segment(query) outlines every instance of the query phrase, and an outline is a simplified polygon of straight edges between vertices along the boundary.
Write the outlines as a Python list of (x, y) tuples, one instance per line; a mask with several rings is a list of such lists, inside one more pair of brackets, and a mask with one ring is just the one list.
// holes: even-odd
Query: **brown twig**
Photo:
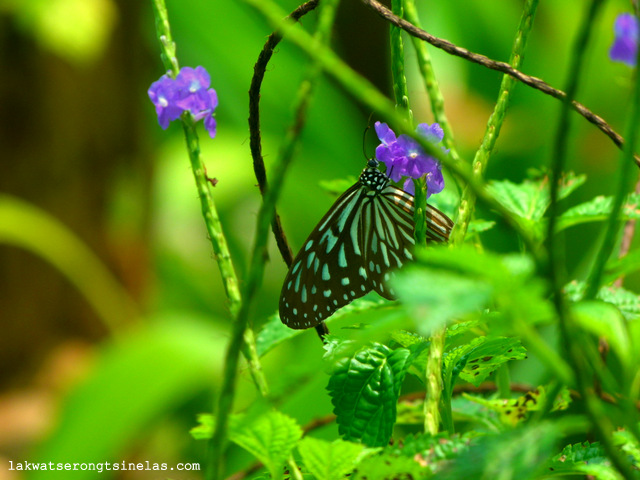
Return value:
[[(483, 66), (509, 75), (525, 84), (557, 99), (563, 100), (566, 96), (564, 92), (551, 86), (539, 78), (527, 75), (515, 69), (505, 62), (497, 61), (455, 45), (449, 41), (436, 37), (395, 15), (387, 8), (375, 0), (362, 0), (363, 3), (371, 8), (383, 18), (415, 37), (425, 41), (437, 48), (441, 49), (452, 55), (460, 57)], [(603, 132), (622, 150), (624, 139), (601, 117), (592, 112), (582, 104), (574, 100), (571, 105), (577, 112)], [(634, 154), (634, 160), (640, 167), (640, 155)]]
[[(250, 148), (253, 160), (253, 167), (260, 190), (263, 197), (268, 185), (264, 160), (262, 154), (260, 123), (260, 91), (268, 63), (272, 56), (275, 48), (283, 37), (275, 31), (268, 38), (262, 50), (254, 67), (254, 72), (249, 91), (249, 112)], [(287, 267), (291, 267), (294, 257), (281, 224), (279, 215), (276, 210), (272, 223), (272, 230), (280, 253)], [(310, 0), (296, 8), (289, 16), (290, 19), (297, 21), (303, 16), (317, 7), (319, 0)], [(320, 339), (324, 342), (324, 336), (329, 333), (326, 323), (322, 322), (315, 329)]]
[[(268, 38), (262, 50), (254, 67), (254, 72), (249, 91), (249, 113), (250, 147), (253, 160), (253, 167), (262, 196), (268, 187), (266, 171), (262, 154), (260, 123), (260, 91), (268, 63), (272, 56), (275, 48), (282, 38), (278, 33), (274, 32)], [(281, 225), (279, 215), (275, 213), (272, 228), (277, 245), (284, 261), (290, 268), (293, 261), (293, 255)], [(320, 0), (311, 0), (297, 7), (288, 17), (294, 20), (299, 20), (302, 16), (316, 8)]]

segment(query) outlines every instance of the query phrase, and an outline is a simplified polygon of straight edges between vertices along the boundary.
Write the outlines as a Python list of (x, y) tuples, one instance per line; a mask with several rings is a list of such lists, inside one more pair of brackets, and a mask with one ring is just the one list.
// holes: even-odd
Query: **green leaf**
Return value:
[(549, 471), (549, 476), (584, 475), (588, 475), (601, 480), (623, 480), (623, 477), (611, 466), (602, 446), (597, 442), (593, 443), (585, 442), (581, 444), (568, 445), (563, 449), (561, 453), (552, 458), (547, 467)]
[[(514, 427), (519, 423), (527, 418), (529, 412), (540, 410), (541, 406), (546, 405), (547, 387), (540, 386), (534, 390), (514, 399), (487, 399), (483, 397), (463, 394), (464, 398), (479, 404), (493, 411), (497, 412), (500, 416), (500, 420), (505, 424)], [(571, 401), (568, 389), (564, 388), (555, 399), (551, 411), (565, 410)]]
[(603, 283), (607, 284), (612, 283), (619, 277), (640, 270), (640, 249), (628, 253), (628, 254), (622, 257), (610, 259), (607, 263), (605, 277)]
[(626, 326), (626, 322), (619, 309), (615, 307), (610, 303), (605, 303), (604, 301), (592, 300), (590, 301), (582, 301), (572, 305), (571, 311), (576, 322), (585, 330), (599, 337), (604, 337), (608, 342), (614, 352), (616, 353), (627, 369), (634, 368), (631, 344)]
[(417, 324), (419, 333), (429, 336), (433, 330), (451, 321), (467, 314), (480, 311), (491, 299), (493, 292), (492, 286), (481, 279), (468, 278), (467, 276), (452, 272), (423, 268), (414, 265), (410, 265), (398, 273), (393, 283), (393, 287)]
[(635, 438), (632, 433), (627, 430), (617, 430), (611, 433), (616, 445), (620, 447), (622, 451), (629, 455), (633, 460), (634, 465), (640, 465), (640, 446)]
[[(588, 222), (603, 221), (609, 217), (612, 206), (612, 197), (599, 196), (587, 202), (575, 206), (563, 213), (558, 219), (556, 231), (560, 231), (569, 227)], [(640, 204), (640, 195), (636, 194), (631, 194), (627, 199), (621, 211), (621, 218), (625, 220), (640, 219), (640, 209), (637, 204)]]
[[(535, 222), (540, 221), (550, 204), (549, 180), (547, 175), (534, 179), (527, 179), (522, 183), (516, 184), (507, 180), (497, 181), (493, 181), (489, 183), (488, 188), (504, 206), (508, 208), (514, 213), (525, 219)], [(561, 179), (558, 192), (559, 199), (564, 199), (586, 181), (586, 175), (575, 176), (574, 172), (569, 172)]]
[(459, 456), (468, 449), (472, 438), (479, 434), (473, 433), (468, 433), (463, 435), (455, 434), (451, 435), (445, 431), (436, 435), (425, 433), (414, 435), (409, 435), (403, 439), (401, 444), (389, 446), (385, 449), (385, 453), (414, 458), (418, 458), (421, 464), (432, 465), (437, 461), (455, 458)]
[(539, 221), (543, 216), (550, 203), (549, 197), (548, 180), (546, 176), (543, 179), (534, 181), (526, 180), (522, 184), (517, 184), (507, 180), (495, 181), (491, 181), (487, 188), (494, 195), (498, 201), (515, 214), (525, 219), (532, 221)]
[[(609, 286), (604, 286), (599, 291), (596, 298), (613, 305), (617, 307), (628, 322), (640, 318), (640, 297), (635, 293), (627, 290), (621, 287)], [(574, 281), (565, 286), (564, 290), (570, 300), (574, 302), (580, 301), (583, 296), (586, 287), (585, 283)]]
[(357, 480), (377, 480), (418, 479), (424, 478), (428, 471), (417, 461), (409, 457), (401, 456), (396, 456), (384, 453), (369, 457), (365, 459), (359, 464), (354, 477)]
[(464, 238), (467, 240), (473, 237), (473, 235), (487, 231), (491, 229), (495, 226), (496, 222), (492, 221), (480, 220), (472, 220), (469, 224), (467, 232), (467, 236)]
[(535, 276), (535, 268), (532, 259), (525, 255), (499, 255), (488, 253), (480, 253), (470, 246), (464, 246), (458, 249), (434, 248), (416, 252), (416, 262), (398, 273), (394, 287), (399, 297), (415, 320), (419, 333), (428, 337), (434, 327), (461, 317), (468, 321), (477, 320), (483, 310), (489, 307), (501, 312), (506, 324), (513, 317), (533, 324), (554, 318), (554, 312), (547, 298), (546, 287), (540, 278)]
[(522, 359), (526, 357), (526, 351), (518, 339), (502, 337), (478, 337), (468, 344), (457, 347), (445, 354), (443, 375), (447, 386), (447, 391), (451, 390), (458, 376), (464, 380), (478, 386), (495, 370), (501, 365), (511, 360)]
[(548, 471), (545, 464), (555, 448), (556, 440), (561, 434), (555, 422), (542, 422), (503, 432), (499, 435), (488, 435), (475, 439), (468, 449), (458, 457), (451, 460), (437, 475), (437, 480), (484, 479), (517, 480), (530, 480), (542, 478)]
[(361, 459), (366, 447), (362, 445), (338, 439), (332, 442), (317, 439), (310, 437), (306, 437), (298, 444), (298, 450), (307, 469), (318, 480), (342, 480), (347, 474), (351, 473)]
[(302, 436), (302, 431), (294, 419), (276, 410), (272, 410), (259, 415), (249, 415), (247, 419), (243, 416), (235, 415), (230, 418), (229, 427), (229, 439), (253, 455), (266, 466), (270, 473), (272, 478), (280, 478), (283, 465)]
[(410, 350), (403, 348), (392, 350), (382, 344), (375, 344), (370, 347), (364, 347), (348, 358), (344, 358), (337, 363), (331, 376), (328, 387), (334, 407), (340, 434), (347, 440), (360, 441), (369, 446), (382, 446), (388, 443), (396, 418), (396, 405), (402, 381), (409, 366)]

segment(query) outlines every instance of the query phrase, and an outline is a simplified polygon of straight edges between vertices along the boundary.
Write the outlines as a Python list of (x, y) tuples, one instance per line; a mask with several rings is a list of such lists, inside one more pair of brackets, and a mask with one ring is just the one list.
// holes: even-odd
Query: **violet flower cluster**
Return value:
[(166, 74), (152, 84), (148, 91), (149, 98), (155, 106), (160, 126), (165, 130), (171, 121), (178, 119), (184, 111), (189, 111), (196, 122), (204, 118), (204, 125), (210, 136), (214, 138), (216, 134), (216, 121), (213, 115), (214, 111), (218, 104), (217, 94), (213, 88), (209, 88), (210, 84), (210, 76), (204, 67), (199, 66), (194, 69), (190, 67), (183, 67), (175, 79), (170, 77)]
[(623, 13), (617, 17), (614, 25), (615, 39), (609, 53), (611, 60), (621, 62), (631, 66), (636, 66), (639, 33), (640, 27), (637, 17), (629, 13)]
[[(386, 164), (386, 172), (390, 179), (397, 183), (403, 177), (408, 177), (405, 181), (403, 187), (406, 192), (413, 194), (415, 193), (414, 185), (412, 179), (417, 179), (425, 176), (427, 185), (427, 198), (442, 191), (444, 187), (444, 180), (439, 161), (425, 153), (421, 146), (411, 137), (403, 134), (397, 137), (386, 123), (376, 122), (375, 129), (378, 137), (382, 143), (376, 148), (376, 158)], [(436, 123), (429, 125), (424, 123), (417, 126), (416, 132), (430, 142), (436, 144), (442, 141), (444, 134), (442, 128)]]

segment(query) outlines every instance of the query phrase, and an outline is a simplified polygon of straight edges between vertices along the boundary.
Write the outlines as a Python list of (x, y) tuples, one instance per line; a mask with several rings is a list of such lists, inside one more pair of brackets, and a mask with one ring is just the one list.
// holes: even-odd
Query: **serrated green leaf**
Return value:
[(248, 419), (243, 416), (235, 415), (230, 418), (229, 427), (229, 439), (253, 455), (265, 465), (273, 478), (280, 478), (284, 463), (302, 436), (302, 430), (294, 419), (276, 410), (272, 410), (260, 415), (251, 415)]
[(435, 462), (454, 458), (459, 456), (468, 449), (473, 437), (479, 435), (475, 433), (469, 433), (462, 435), (443, 432), (436, 435), (425, 433), (414, 435), (409, 435), (403, 439), (402, 444), (389, 446), (385, 449), (385, 453), (413, 458), (418, 458), (421, 465), (429, 465), (433, 466)]
[[(587, 202), (575, 206), (566, 211), (559, 217), (557, 222), (556, 231), (560, 231), (579, 224), (606, 220), (610, 214), (612, 206), (612, 197), (599, 196)], [(640, 209), (638, 206), (640, 203), (640, 195), (636, 194), (632, 194), (626, 199), (621, 212), (621, 219), (625, 220), (640, 219)]]
[(629, 455), (633, 460), (634, 465), (640, 465), (640, 446), (637, 441), (635, 437), (629, 431), (625, 430), (617, 430), (612, 433), (612, 436), (615, 442), (616, 446), (619, 446), (622, 450), (624, 452)]
[(374, 344), (373, 346), (362, 348), (352, 356), (341, 360), (336, 365), (327, 387), (332, 398), (340, 434), (347, 440), (360, 441), (369, 446), (384, 446), (389, 441), (396, 418), (396, 405), (402, 381), (409, 366), (410, 350), (403, 348), (392, 350), (382, 344)]
[(585, 442), (581, 444), (568, 445), (548, 463), (549, 476), (584, 475), (588, 475), (601, 480), (623, 480), (623, 477), (612, 466), (599, 442), (591, 443)]
[[(534, 179), (528, 179), (518, 185), (507, 180), (497, 181), (492, 181), (488, 186), (489, 190), (496, 195), (497, 200), (499, 201), (513, 212), (525, 219), (535, 222), (541, 220), (550, 203), (549, 179), (547, 175)], [(564, 199), (586, 181), (586, 176), (582, 175), (576, 176), (572, 171), (564, 175), (559, 184), (558, 195), (559, 199)]]
[(448, 392), (453, 386), (458, 376), (464, 380), (478, 386), (495, 370), (501, 365), (511, 360), (522, 359), (526, 357), (526, 351), (518, 339), (503, 337), (479, 337), (474, 339), (468, 344), (457, 347), (445, 354), (444, 361), (444, 376)]
[(537, 181), (526, 180), (522, 183), (518, 184), (512, 182), (508, 180), (492, 181), (487, 187), (497, 200), (513, 213), (525, 219), (532, 221), (539, 221), (543, 216), (549, 204), (549, 197), (548, 180), (546, 177)]
[(347, 474), (351, 473), (361, 459), (365, 448), (363, 445), (350, 442), (339, 439), (330, 442), (309, 437), (305, 437), (298, 445), (298, 450), (307, 469), (318, 480), (342, 480)]
[(633, 368), (633, 357), (631, 347), (631, 343), (625, 323), (625, 321), (619, 309), (611, 304), (596, 300), (582, 301), (572, 305), (571, 309), (572, 315), (578, 325), (584, 329), (599, 337), (604, 337), (608, 342), (612, 349), (627, 368)]
[[(627, 290), (621, 287), (609, 286), (604, 286), (599, 291), (596, 298), (616, 306), (620, 311), (627, 321), (632, 321), (640, 318), (640, 296), (633, 292)], [(585, 283), (574, 281), (565, 286), (564, 290), (570, 300), (574, 302), (580, 301), (584, 294), (585, 288)]]

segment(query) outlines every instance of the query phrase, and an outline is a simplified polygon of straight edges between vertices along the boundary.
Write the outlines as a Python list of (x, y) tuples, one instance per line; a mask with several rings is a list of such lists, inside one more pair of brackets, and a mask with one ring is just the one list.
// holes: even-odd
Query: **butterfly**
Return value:
[[(377, 168), (378, 161), (371, 158), (356, 183), (343, 193), (316, 226), (295, 258), (284, 281), (279, 302), (279, 313), (281, 321), (292, 329), (304, 329), (314, 327), (330, 316), (337, 310), (373, 290), (386, 299), (395, 300), (395, 291), (387, 284), (394, 271), (413, 259), (414, 235), (414, 199), (412, 195), (389, 183), (390, 179)], [(454, 223), (444, 214), (434, 207), (427, 205), (427, 241), (446, 243)]]

